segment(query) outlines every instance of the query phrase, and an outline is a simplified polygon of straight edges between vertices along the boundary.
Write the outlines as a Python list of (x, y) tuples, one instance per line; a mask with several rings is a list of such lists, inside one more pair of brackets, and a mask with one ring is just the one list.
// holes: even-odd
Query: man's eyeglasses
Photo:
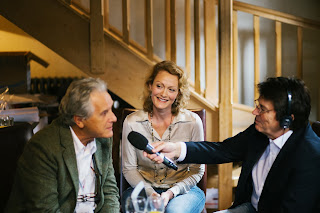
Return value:
[(273, 109), (269, 109), (271, 110), (265, 109), (263, 109), (259, 103), (258, 99), (256, 99), (255, 101), (254, 99), (255, 108), (258, 109), (258, 113), (261, 114), (269, 112), (275, 110)]
[(80, 202), (94, 202), (96, 201), (95, 197), (96, 199), (96, 194), (94, 193), (87, 193), (89, 194), (80, 195), (77, 197), (77, 201)]

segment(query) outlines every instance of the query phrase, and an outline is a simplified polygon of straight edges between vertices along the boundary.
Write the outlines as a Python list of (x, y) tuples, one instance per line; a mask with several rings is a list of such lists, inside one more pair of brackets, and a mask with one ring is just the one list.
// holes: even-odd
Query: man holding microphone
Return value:
[[(221, 142), (185, 142), (176, 143), (160, 142), (152, 144), (155, 148), (152, 152), (162, 152), (169, 158), (174, 159), (181, 163), (193, 163), (218, 164), (242, 161), (242, 169), (235, 195), (235, 200), (232, 206), (228, 209), (219, 212), (243, 213), (248, 212), (264, 212), (268, 213), (285, 212), (302, 212), (307, 213), (320, 212), (320, 139), (313, 131), (308, 120), (311, 108), (309, 91), (301, 80), (291, 78), (277, 77), (268, 79), (258, 85), (260, 96), (255, 102), (255, 108), (252, 113), (256, 116), (255, 122), (244, 131)], [(143, 154), (157, 163), (162, 163), (162, 158), (154, 154)]]

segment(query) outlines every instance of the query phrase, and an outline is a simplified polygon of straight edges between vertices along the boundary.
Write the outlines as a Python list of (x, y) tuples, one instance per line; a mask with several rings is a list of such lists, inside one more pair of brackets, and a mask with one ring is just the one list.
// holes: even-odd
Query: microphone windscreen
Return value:
[(148, 143), (148, 140), (141, 134), (135, 131), (131, 131), (128, 135), (128, 137), (127, 137), (129, 141), (132, 145), (138, 149), (143, 150), (145, 149)]

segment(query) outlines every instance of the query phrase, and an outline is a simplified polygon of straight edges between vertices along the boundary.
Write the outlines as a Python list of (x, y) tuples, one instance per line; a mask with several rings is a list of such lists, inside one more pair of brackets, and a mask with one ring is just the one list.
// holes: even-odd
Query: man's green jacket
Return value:
[[(68, 126), (62, 124), (58, 118), (49, 125), (34, 135), (27, 144), (18, 164), (15, 181), (7, 207), (6, 211), (11, 213), (14, 212), (57, 212), (70, 213), (74, 212), (77, 200), (77, 196), (79, 188), (79, 184), (77, 164), (74, 146), (71, 132)], [(97, 191), (101, 198), (96, 207), (95, 212), (119, 213), (119, 195), (114, 173), (112, 161), (112, 138), (96, 138), (97, 151), (94, 155), (96, 166), (99, 174), (97, 180), (99, 184)]]

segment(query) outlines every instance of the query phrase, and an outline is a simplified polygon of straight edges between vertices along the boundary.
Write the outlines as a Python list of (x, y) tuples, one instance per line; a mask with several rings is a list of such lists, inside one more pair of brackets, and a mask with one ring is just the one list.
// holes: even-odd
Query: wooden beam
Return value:
[(151, 60), (153, 60), (153, 48), (154, 50), (153, 41), (153, 0), (145, 0), (146, 9), (145, 7), (146, 15), (146, 19), (145, 17), (146, 25), (145, 23), (146, 28), (145, 33), (146, 31), (146, 37), (145, 35), (146, 40), (147, 52), (147, 57)]
[(260, 28), (259, 17), (255, 15), (254, 16), (254, 20), (253, 24), (254, 32), (254, 99), (257, 99), (259, 95), (258, 89), (256, 85), (260, 82)]
[(191, 17), (190, 4), (190, 0), (185, 0), (185, 70), (189, 78), (190, 78), (191, 74), (191, 54), (190, 56), (191, 50), (190, 52), (191, 46)]
[(216, 44), (217, 40), (216, 31), (216, 5), (214, 1), (210, 0), (204, 0), (204, 27), (205, 49), (205, 76), (206, 81), (205, 83), (206, 87), (205, 92), (205, 96), (210, 102), (214, 103), (217, 98), (217, 73), (216, 66), (217, 68)]
[(277, 21), (275, 23), (276, 44), (276, 73), (276, 77), (282, 76), (282, 72), (281, 68), (282, 64), (281, 62), (282, 58), (281, 35), (281, 22)]
[(233, 49), (232, 47), (233, 53), (233, 81), (232, 79), (233, 85), (233, 101), (234, 103), (238, 103), (239, 101), (238, 82), (238, 15), (237, 17), (238, 12), (234, 10), (233, 13), (233, 33), (232, 31), (233, 39)]
[[(232, 22), (233, 0), (224, 0), (219, 2), (219, 39), (220, 43), (219, 50), (219, 80), (220, 84), (219, 97), (219, 140), (221, 141), (227, 138), (232, 136)], [(219, 209), (225, 209), (231, 206), (232, 200), (232, 162), (227, 164), (223, 164), (218, 166), (218, 174), (219, 204)]]
[(90, 62), (91, 72), (95, 74), (99, 74), (104, 73), (104, 36), (103, 25), (102, 6), (102, 2), (100, 1), (90, 1)]
[(130, 29), (130, 18), (129, 20), (130, 14), (130, 10), (129, 8), (130, 0), (122, 0), (122, 18), (123, 16), (122, 25), (122, 34), (123, 40), (126, 44), (130, 44), (129, 43), (130, 34), (129, 36)]
[(302, 27), (297, 27), (297, 76), (298, 78), (303, 79), (303, 31)]
[[(29, 51), (25, 53), (26, 58), (27, 56), (28, 62), (31, 60), (33, 60), (39, 64), (46, 68), (49, 66), (49, 63), (38, 56)], [(19, 52), (13, 52), (12, 51), (13, 55), (17, 54), (18, 56)], [(5, 55), (9, 53), (4, 53), (4, 55)]]
[(201, 81), (200, 62), (200, 1), (194, 1), (194, 38), (195, 64), (195, 91), (199, 94), (201, 94), (201, 84), (200, 79)]
[(176, 57), (176, 22), (176, 0), (170, 0), (170, 44), (171, 52), (170, 50), (171, 61), (175, 62), (175, 63), (177, 62)]

